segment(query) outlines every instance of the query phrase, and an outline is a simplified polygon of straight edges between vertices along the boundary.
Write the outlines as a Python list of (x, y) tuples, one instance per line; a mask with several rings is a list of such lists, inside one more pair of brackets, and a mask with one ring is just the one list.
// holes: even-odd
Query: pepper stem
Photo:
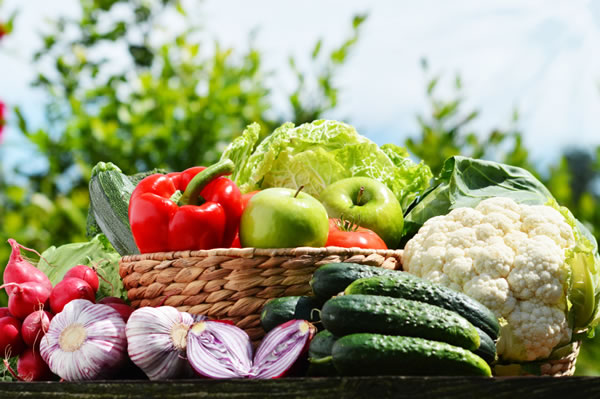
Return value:
[(179, 206), (186, 205), (197, 205), (200, 198), (200, 192), (204, 189), (206, 185), (218, 177), (232, 173), (234, 169), (234, 164), (230, 159), (226, 159), (208, 167), (199, 173), (189, 182), (185, 191), (181, 197), (177, 202)]

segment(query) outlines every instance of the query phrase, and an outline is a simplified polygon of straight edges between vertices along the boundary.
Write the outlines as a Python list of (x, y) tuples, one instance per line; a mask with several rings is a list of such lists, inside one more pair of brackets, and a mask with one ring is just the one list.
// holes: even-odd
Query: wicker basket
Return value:
[(254, 248), (232, 249), (221, 249), (142, 254), (123, 257), (120, 262), (120, 274), (133, 307), (169, 305), (194, 314), (202, 314), (212, 318), (230, 320), (245, 330), (253, 341), (259, 341), (264, 334), (259, 320), (262, 307), (269, 300), (277, 297), (308, 294), (311, 290), (309, 283), (313, 273), (319, 266), (334, 262), (351, 262), (382, 267), (389, 269), (401, 269), (402, 250), (371, 250), (352, 248), (327, 247), (323, 248), (301, 247), (288, 249), (258, 249)]

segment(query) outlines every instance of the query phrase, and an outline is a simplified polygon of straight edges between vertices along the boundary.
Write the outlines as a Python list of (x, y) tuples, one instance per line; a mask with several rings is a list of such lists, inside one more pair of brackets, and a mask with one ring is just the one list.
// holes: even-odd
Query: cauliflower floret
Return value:
[(466, 283), (462, 291), (471, 297), (477, 300), (493, 311), (499, 317), (505, 317), (513, 311), (516, 305), (516, 301), (510, 289), (508, 282), (503, 278), (498, 278), (494, 279), (487, 275), (482, 275), (474, 278)]
[[(448, 215), (435, 217), (427, 221), (405, 248), (403, 260), (404, 270), (435, 282), (466, 293), (492, 310), (497, 316), (506, 319), (512, 332), (511, 340), (515, 339), (525, 350), (521, 358), (515, 359), (509, 348), (506, 355), (512, 360), (533, 360), (547, 357), (559, 343), (567, 342), (571, 335), (566, 318), (567, 303), (565, 294), (568, 282), (569, 268), (565, 263), (565, 251), (576, 244), (572, 229), (560, 212), (549, 206), (536, 206), (519, 204), (508, 198), (493, 198), (482, 201), (474, 208), (460, 208), (452, 210)], [(499, 345), (499, 354), (501, 358), (504, 345)]]
[(568, 276), (568, 269), (564, 263), (564, 249), (560, 248), (551, 238), (544, 236), (537, 236), (523, 242), (514, 259), (514, 265), (508, 276), (508, 281), (514, 294), (517, 299), (524, 300), (535, 298), (549, 305), (557, 304), (561, 300), (564, 285)]
[[(548, 306), (534, 299), (535, 300), (518, 301), (514, 310), (508, 315), (507, 320), (513, 331), (513, 335), (520, 338), (521, 344), (525, 347), (526, 355), (526, 359), (512, 359), (515, 360), (525, 360), (530, 361), (547, 358), (550, 354), (553, 348), (562, 343), (566, 343), (570, 340), (571, 332), (568, 326), (564, 311), (558, 308), (552, 306)], [(499, 343), (498, 347), (503, 348), (502, 343)]]

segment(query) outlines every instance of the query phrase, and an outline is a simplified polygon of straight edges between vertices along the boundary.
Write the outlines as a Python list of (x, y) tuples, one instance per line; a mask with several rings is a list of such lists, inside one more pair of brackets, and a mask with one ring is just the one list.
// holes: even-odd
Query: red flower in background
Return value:
[(3, 25), (5, 24), (0, 23), (0, 39), (2, 39), (2, 38), (7, 32), (7, 30), (5, 26)]

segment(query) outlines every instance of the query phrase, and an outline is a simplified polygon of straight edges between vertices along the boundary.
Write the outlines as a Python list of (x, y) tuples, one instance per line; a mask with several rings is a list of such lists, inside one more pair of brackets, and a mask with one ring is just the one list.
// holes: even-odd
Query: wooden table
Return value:
[(65, 399), (76, 398), (97, 399), (144, 398), (183, 399), (187, 398), (236, 399), (259, 398), (345, 399), (358, 398), (408, 398), (412, 399), (425, 398), (476, 398), (480, 399), (495, 398), (559, 398), (570, 399), (579, 397), (589, 399), (600, 398), (600, 379), (596, 377), (515, 377), (493, 378), (463, 377), (394, 377), (293, 378), (270, 380), (186, 380), (151, 382), (147, 381), (105, 381), (70, 383), (48, 382), (26, 383), (0, 383), (0, 398), (46, 398)]

